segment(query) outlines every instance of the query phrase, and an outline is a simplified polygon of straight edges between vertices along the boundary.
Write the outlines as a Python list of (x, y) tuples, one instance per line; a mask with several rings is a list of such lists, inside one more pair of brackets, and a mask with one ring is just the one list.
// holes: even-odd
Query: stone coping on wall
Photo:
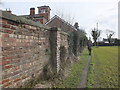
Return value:
[(59, 32), (64, 35), (70, 36), (69, 35), (69, 34), (63, 31)]
[(36, 22), (29, 19), (27, 19), (23, 17), (17, 16), (13, 14), (12, 14), (9, 12), (0, 10), (1, 16), (0, 14), (0, 18), (1, 18), (14, 21), (19, 23), (24, 24), (35, 26), (49, 30), (51, 28), (48, 26), (44, 25), (39, 22)]
[(62, 29), (55, 27), (53, 27), (49, 30), (54, 31), (60, 31)]
[(53, 27), (49, 30), (54, 31), (59, 31), (60, 33), (64, 35), (68, 35), (69, 37), (69, 34), (61, 30), (61, 28)]

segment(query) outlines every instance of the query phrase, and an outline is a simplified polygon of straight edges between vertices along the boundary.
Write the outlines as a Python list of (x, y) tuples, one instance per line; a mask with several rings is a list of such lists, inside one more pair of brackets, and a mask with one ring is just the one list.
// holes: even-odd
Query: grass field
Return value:
[(118, 86), (118, 47), (114, 47), (115, 46), (111, 47), (93, 47), (92, 56), (92, 58), (89, 70), (88, 78), (87, 87), (90, 88), (117, 88)]

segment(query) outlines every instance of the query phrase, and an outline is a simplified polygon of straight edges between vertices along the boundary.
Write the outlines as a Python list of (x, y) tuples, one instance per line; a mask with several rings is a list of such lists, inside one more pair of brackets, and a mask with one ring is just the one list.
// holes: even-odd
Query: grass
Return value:
[(92, 58), (89, 70), (88, 78), (87, 87), (90, 88), (118, 88), (118, 47), (114, 47), (115, 46), (111, 47), (97, 47), (99, 48), (93, 47)]
[(69, 77), (67, 77), (63, 80), (61, 82), (57, 87), (58, 88), (75, 88), (80, 84), (82, 72), (83, 72), (86, 62), (87, 64), (88, 57), (88, 53), (86, 49), (85, 49), (79, 61), (73, 64), (70, 68), (70, 72), (68, 76)]

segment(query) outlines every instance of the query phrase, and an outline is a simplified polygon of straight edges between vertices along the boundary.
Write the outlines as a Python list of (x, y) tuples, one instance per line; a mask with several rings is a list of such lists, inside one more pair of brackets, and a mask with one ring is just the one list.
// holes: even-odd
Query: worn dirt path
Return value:
[(91, 59), (92, 56), (90, 56), (89, 55), (88, 60), (85, 66), (84, 70), (82, 74), (82, 78), (81, 76), (82, 79), (79, 86), (76, 88), (86, 88), (87, 80), (87, 78), (89, 67)]

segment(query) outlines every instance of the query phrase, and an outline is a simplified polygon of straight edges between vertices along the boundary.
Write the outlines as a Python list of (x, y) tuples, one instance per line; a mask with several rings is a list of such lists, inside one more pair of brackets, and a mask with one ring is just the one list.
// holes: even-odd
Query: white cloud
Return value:
[(95, 26), (96, 28), (96, 24), (98, 21), (99, 25), (98, 25), (100, 30), (102, 30), (101, 36), (102, 38), (100, 39), (108, 37), (106, 35), (106, 29), (109, 29), (115, 31), (115, 35), (112, 37), (117, 38), (118, 38), (118, 3), (114, 2), (115, 3), (110, 3), (109, 5), (107, 4), (106, 6), (102, 7), (97, 11), (99, 12), (94, 13), (95, 15), (92, 22), (87, 25), (86, 32), (89, 34), (87, 35), (88, 37), (91, 36), (91, 31)]
[(108, 29), (115, 31), (115, 36), (113, 37), (118, 37), (118, 10), (117, 6), (113, 6), (115, 7), (109, 8), (109, 9), (104, 11), (99, 17), (99, 19), (100, 29), (103, 30), (103, 37), (107, 37), (105, 35), (105, 30)]

